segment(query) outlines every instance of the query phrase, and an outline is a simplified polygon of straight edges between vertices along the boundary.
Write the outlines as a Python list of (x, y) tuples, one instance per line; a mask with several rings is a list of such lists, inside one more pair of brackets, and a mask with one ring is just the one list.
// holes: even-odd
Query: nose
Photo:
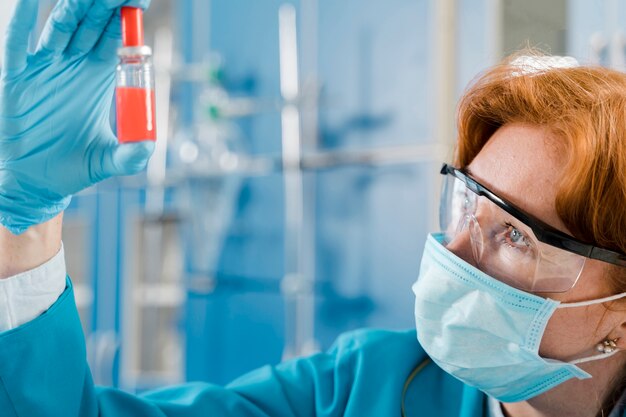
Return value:
[(468, 227), (464, 227), (458, 231), (453, 239), (446, 244), (446, 248), (456, 255), (462, 259), (477, 268), (477, 264), (473, 252), (471, 240), (470, 231)]

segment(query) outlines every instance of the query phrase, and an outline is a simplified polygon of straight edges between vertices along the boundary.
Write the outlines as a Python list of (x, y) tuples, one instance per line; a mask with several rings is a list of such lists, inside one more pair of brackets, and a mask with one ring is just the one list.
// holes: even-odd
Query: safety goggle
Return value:
[(522, 211), (509, 202), (495, 194), (466, 173), (445, 163), (439, 173), (446, 176), (443, 187), (440, 205), (440, 225), (445, 234), (445, 244), (461, 243), (461, 239), (465, 238), (469, 240), (475, 264), (484, 272), (516, 288), (530, 292), (566, 292), (575, 285), (582, 271), (587, 257), (626, 267), (626, 255), (582, 242), (550, 226), (538, 219)]

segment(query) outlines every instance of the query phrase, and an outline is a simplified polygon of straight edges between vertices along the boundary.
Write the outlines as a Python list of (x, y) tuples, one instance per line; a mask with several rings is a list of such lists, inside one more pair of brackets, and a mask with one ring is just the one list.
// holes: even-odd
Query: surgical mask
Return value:
[(502, 402), (512, 402), (523, 401), (540, 394), (572, 378), (584, 379), (592, 376), (575, 364), (608, 357), (614, 353), (605, 353), (567, 362), (543, 358), (538, 353), (541, 340), (548, 321), (557, 309), (579, 307), (602, 303), (624, 297), (626, 293), (596, 300), (567, 304), (544, 298), (516, 289), (493, 278), (458, 257), (443, 246), (443, 234), (428, 236), (418, 279), (413, 286), (415, 297), (415, 315), (418, 340), (426, 352), (442, 369), (463, 382), (480, 390)]

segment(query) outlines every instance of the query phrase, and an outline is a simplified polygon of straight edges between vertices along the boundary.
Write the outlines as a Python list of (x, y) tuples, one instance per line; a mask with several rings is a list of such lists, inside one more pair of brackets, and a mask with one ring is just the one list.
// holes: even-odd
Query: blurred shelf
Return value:
[[(292, 161), (284, 161), (281, 155), (275, 155), (251, 157), (234, 154), (227, 155), (222, 164), (210, 166), (201, 170), (191, 168), (187, 171), (177, 171), (169, 170), (161, 184), (149, 184), (145, 176), (126, 177), (116, 178), (108, 184), (114, 184), (129, 188), (141, 188), (149, 186), (172, 187), (190, 179), (195, 180), (212, 180), (230, 176), (262, 176), (280, 172), (301, 171), (319, 171), (329, 169), (354, 166), (376, 167), (387, 166), (408, 165), (429, 162), (439, 162), (445, 160), (450, 147), (429, 143), (414, 145), (404, 145), (363, 149), (347, 149), (313, 152), (305, 154), (298, 160)], [(106, 183), (101, 186), (107, 187)]]
[(183, 286), (179, 284), (165, 283), (158, 284), (146, 284), (138, 285), (134, 290), (134, 300), (137, 305), (141, 307), (176, 307), (180, 306), (185, 302), (186, 294)]

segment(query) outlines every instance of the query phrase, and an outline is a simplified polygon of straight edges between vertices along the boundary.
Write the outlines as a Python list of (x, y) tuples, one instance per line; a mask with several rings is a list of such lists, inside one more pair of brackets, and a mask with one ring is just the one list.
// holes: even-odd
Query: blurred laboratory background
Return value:
[[(154, 0), (145, 15), (147, 44), (153, 46), (157, 94), (157, 149), (145, 175), (109, 180), (74, 197), (65, 217), (64, 242), (69, 273), (73, 280), (88, 345), (89, 359), (96, 382), (134, 391), (195, 379), (222, 384), (253, 368), (328, 348), (340, 332), (362, 327), (413, 328), (412, 282), (416, 278), (426, 234), (437, 229), (438, 167), (453, 154), (455, 103), (470, 79), (506, 55), (529, 45), (554, 54), (569, 54), (584, 62), (622, 68), (626, 65), (626, 4), (618, 0), (289, 0)], [(0, 26), (6, 26), (14, 0), (2, 0)], [(55, 1), (40, 0), (42, 24)]]

